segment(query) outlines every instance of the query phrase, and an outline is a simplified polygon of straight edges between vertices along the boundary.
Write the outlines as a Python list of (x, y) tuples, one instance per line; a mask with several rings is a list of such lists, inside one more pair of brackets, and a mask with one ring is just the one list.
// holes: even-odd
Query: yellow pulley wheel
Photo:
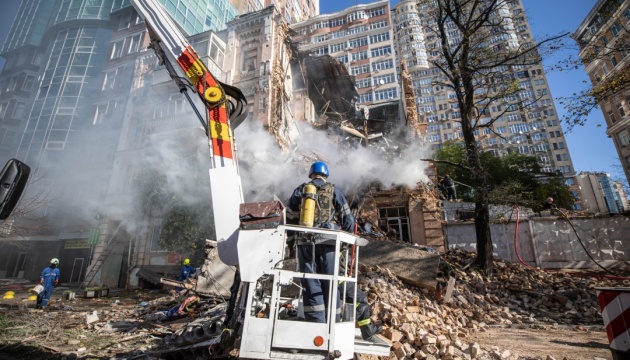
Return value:
[(208, 88), (204, 91), (204, 97), (206, 101), (212, 105), (217, 105), (221, 103), (224, 99), (224, 94), (221, 88), (217, 86), (213, 86)]

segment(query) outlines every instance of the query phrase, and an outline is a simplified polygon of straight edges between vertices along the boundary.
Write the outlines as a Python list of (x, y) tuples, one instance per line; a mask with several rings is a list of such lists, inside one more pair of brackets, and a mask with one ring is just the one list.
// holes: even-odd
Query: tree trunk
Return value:
[(487, 200), (487, 196), (482, 195), (475, 201), (475, 224), (477, 252), (477, 262), (488, 277), (492, 277), (493, 269), (493, 245), (490, 232), (489, 213), (489, 208)]
[[(468, 145), (468, 164), (473, 175), (475, 192), (475, 225), (477, 252), (477, 263), (488, 277), (491, 277), (493, 272), (493, 245), (490, 230), (490, 224), (488, 192), (489, 191), (487, 179), (487, 175), (482, 167), (478, 149), (473, 139)], [(471, 130), (470, 136), (473, 135)]]

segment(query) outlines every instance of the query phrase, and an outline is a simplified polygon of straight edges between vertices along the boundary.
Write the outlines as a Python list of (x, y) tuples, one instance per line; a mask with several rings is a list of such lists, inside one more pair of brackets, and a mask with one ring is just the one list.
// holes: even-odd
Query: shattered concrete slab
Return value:
[(360, 263), (369, 266), (377, 266), (389, 269), (393, 273), (400, 279), (406, 283), (421, 287), (435, 290), (437, 283), (436, 277), (440, 260), (440, 256), (435, 253), (431, 253), (416, 246), (409, 245), (380, 240), (370, 240), (368, 245), (360, 248), (360, 254), (359, 259)]

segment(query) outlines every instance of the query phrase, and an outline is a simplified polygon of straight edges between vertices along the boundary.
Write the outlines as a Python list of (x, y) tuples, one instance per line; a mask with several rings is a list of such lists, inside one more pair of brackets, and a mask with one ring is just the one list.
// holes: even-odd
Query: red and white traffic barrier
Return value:
[(597, 298), (608, 337), (611, 351), (614, 359), (626, 359), (630, 358), (630, 288), (596, 288), (597, 294)]

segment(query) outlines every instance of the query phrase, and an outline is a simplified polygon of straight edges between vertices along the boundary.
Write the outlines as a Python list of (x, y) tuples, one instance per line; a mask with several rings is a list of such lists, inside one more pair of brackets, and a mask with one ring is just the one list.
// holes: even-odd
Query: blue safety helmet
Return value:
[(309, 179), (312, 175), (316, 174), (319, 175), (323, 175), (327, 177), (329, 176), (329, 172), (328, 167), (324, 162), (319, 161), (312, 164), (309, 171)]

